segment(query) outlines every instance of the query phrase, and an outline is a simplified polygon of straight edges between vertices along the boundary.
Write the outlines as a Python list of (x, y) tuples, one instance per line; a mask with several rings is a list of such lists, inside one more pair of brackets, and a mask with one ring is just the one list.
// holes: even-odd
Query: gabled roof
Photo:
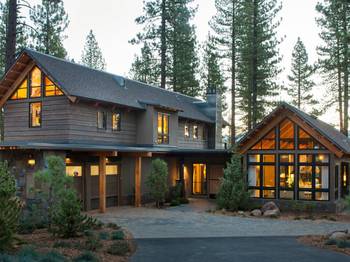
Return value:
[[(28, 57), (32, 60), (63, 90), (65, 94), (82, 99), (94, 100), (109, 103), (140, 109), (144, 109), (144, 104), (156, 105), (178, 111), (179, 117), (187, 118), (212, 123), (216, 121), (201, 111), (196, 104), (201, 100), (174, 92), (125, 78), (120, 76), (97, 70), (48, 55), (44, 54), (28, 49), (24, 49), (13, 66), (0, 82), (0, 88), (6, 89), (6, 88), (16, 76), (8, 77), (15, 72), (21, 71), (21, 68), (13, 70), (14, 67), (18, 66), (18, 62), (25, 61), (29, 64)], [(0, 96), (5, 93), (0, 91)]]
[(274, 118), (279, 115), (282, 111), (286, 110), (300, 118), (304, 122), (317, 132), (319, 134), (326, 139), (337, 148), (345, 154), (350, 154), (350, 139), (332, 126), (288, 104), (289, 103), (282, 102), (279, 106), (268, 115), (253, 129), (247, 133), (240, 139), (238, 143), (240, 147), (242, 146), (260, 130), (266, 125)]

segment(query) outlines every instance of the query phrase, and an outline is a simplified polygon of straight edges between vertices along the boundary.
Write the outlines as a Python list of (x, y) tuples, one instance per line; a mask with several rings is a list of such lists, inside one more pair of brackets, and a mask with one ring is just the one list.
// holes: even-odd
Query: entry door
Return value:
[(206, 164), (198, 163), (194, 164), (193, 163), (193, 167), (192, 182), (193, 184), (192, 189), (192, 193), (195, 195), (203, 195), (207, 194), (207, 175)]
[(349, 173), (349, 163), (342, 163), (341, 168), (341, 197), (344, 197), (349, 194), (350, 188), (350, 183), (349, 178), (350, 180)]

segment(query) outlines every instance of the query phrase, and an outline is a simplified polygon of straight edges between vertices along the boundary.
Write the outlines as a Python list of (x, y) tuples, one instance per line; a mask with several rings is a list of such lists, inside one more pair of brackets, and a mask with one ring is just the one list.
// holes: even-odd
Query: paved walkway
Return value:
[(184, 205), (177, 207), (158, 210), (154, 208), (145, 208), (121, 207), (110, 209), (104, 214), (96, 214), (95, 216), (106, 222), (114, 222), (129, 229), (137, 239), (148, 238), (194, 238), (217, 237), (237, 237), (260, 236), (296, 236), (312, 234), (325, 234), (337, 230), (341, 230), (350, 229), (350, 223), (344, 223), (328, 221), (320, 221), (300, 220), (294, 221), (273, 219), (236, 217), (207, 213), (206, 209), (215, 207), (213, 203), (207, 202), (207, 200), (196, 199), (191, 201), (191, 205)]

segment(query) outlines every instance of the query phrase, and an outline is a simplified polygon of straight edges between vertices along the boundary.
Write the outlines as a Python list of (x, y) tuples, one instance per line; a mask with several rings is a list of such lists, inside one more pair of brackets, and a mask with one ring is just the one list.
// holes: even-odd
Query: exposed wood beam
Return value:
[(100, 213), (105, 213), (106, 211), (106, 156), (102, 154), (101, 154), (99, 158), (99, 209)]
[(136, 157), (135, 160), (135, 207), (140, 207), (141, 205), (141, 171), (142, 165), (141, 167), (142, 162), (142, 158), (140, 157)]

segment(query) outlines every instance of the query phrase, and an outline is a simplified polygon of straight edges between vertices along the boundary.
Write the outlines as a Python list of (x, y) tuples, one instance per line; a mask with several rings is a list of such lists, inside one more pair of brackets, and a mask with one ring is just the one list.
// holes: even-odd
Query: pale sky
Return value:
[[(136, 25), (134, 20), (138, 15), (142, 14), (143, 0), (64, 0), (65, 7), (70, 19), (70, 24), (66, 32), (68, 37), (65, 41), (64, 45), (68, 52), (68, 56), (79, 62), (86, 36), (91, 28), (94, 32), (107, 63), (107, 71), (122, 75), (128, 75), (129, 70), (135, 54), (139, 52), (140, 47), (129, 44), (128, 41), (134, 37), (142, 28)], [(283, 19), (278, 31), (281, 37), (285, 35), (285, 39), (280, 46), (280, 52), (283, 56), (283, 60), (281, 66), (285, 70), (278, 78), (280, 82), (289, 83), (286, 79), (290, 66), (291, 53), (299, 35), (306, 46), (309, 56), (310, 62), (314, 62), (317, 58), (316, 47), (320, 42), (318, 35), (319, 30), (315, 21), (316, 12), (315, 7), (317, 0), (282, 0), (283, 7), (280, 15)], [(208, 22), (215, 13), (215, 9), (214, 0), (195, 0), (193, 4), (198, 5), (198, 11), (195, 17), (194, 23), (197, 28), (197, 37), (200, 43), (204, 41), (209, 29)], [(335, 123), (334, 113), (329, 112), (321, 118), (330, 123)], [(314, 91), (318, 94), (318, 98), (322, 98), (323, 93), (318, 90)], [(30, 0), (32, 4), (42, 2), (39, 0)]]

